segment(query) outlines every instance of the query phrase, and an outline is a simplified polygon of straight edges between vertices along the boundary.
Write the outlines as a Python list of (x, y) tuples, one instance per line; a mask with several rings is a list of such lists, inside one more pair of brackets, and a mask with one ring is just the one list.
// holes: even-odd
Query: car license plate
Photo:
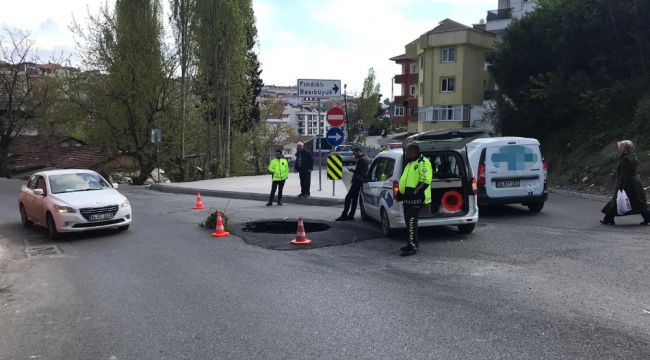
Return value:
[(100, 213), (98, 214), (94, 214), (90, 215), (89, 219), (90, 221), (107, 220), (112, 219), (114, 215), (111, 213)]
[(518, 180), (508, 180), (506, 181), (497, 181), (496, 183), (496, 187), (499, 188), (509, 188), (520, 187), (520, 181)]

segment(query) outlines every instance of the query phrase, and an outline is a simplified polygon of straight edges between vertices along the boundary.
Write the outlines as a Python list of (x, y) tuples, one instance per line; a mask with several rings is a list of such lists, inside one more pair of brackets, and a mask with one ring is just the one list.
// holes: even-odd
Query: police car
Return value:
[[(432, 194), (432, 203), (422, 208), (419, 219), (419, 227), (436, 226), (456, 226), (461, 233), (468, 234), (474, 230), (478, 219), (477, 190), (477, 181), (472, 172), (467, 156), (466, 144), (477, 138), (490, 136), (487, 131), (478, 129), (455, 129), (453, 130), (440, 130), (422, 133), (407, 138), (404, 143), (414, 142), (419, 145), (422, 154), (430, 159), (433, 171), (431, 186)], [(360, 195), (360, 205), (361, 215), (364, 220), (374, 220), (381, 223), (382, 232), (387, 236), (391, 235), (395, 229), (406, 228), (402, 203), (395, 200), (399, 189), (399, 180), (405, 165), (403, 149), (392, 149), (378, 153), (370, 167)]]

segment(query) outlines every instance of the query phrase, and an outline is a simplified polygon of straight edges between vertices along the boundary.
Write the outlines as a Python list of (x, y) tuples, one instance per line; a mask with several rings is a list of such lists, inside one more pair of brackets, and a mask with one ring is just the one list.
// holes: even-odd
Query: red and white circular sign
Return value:
[(327, 121), (330, 126), (338, 127), (342, 125), (343, 125), (345, 119), (345, 115), (344, 110), (339, 107), (333, 107), (327, 111), (326, 118)]

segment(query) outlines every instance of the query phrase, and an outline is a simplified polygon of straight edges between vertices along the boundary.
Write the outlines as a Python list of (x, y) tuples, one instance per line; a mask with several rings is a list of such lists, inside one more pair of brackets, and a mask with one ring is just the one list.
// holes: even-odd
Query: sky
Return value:
[[(295, 85), (298, 78), (319, 79), (337, 79), (348, 85), (348, 92), (354, 95), (360, 93), (369, 68), (374, 68), (380, 85), (383, 98), (391, 97), (391, 78), (400, 72), (400, 67), (388, 59), (403, 53), (405, 45), (434, 27), (442, 20), (450, 18), (466, 25), (473, 25), (486, 17), (486, 11), (498, 8), (498, 0), (253, 0), (258, 30), (258, 51), (262, 66), (262, 78), (267, 85)], [(96, 14), (99, 8), (107, 0), (33, 0), (26, 2), (3, 0), (0, 13), (0, 27), (10, 27), (30, 31), (42, 61), (61, 58), (74, 53), (75, 41), (69, 29), (73, 17), (83, 23), (89, 13)], [(393, 95), (399, 95), (399, 87), (395, 86)]]

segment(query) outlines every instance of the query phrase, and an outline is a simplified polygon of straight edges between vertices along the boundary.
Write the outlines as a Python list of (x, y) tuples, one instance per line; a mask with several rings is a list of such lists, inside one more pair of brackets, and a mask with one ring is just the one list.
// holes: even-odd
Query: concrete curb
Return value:
[[(261, 201), (267, 202), (270, 195), (265, 194), (216, 190), (206, 189), (171, 186), (164, 184), (152, 184), (149, 189), (161, 192), (177, 194), (186, 194), (195, 195), (198, 191), (203, 196), (224, 198)], [(283, 203), (288, 203), (312, 206), (335, 206), (344, 204), (344, 199), (331, 199), (310, 197), (306, 199), (300, 198), (296, 196), (283, 195)]]
[(607, 202), (611, 200), (611, 196), (598, 195), (578, 192), (559, 189), (553, 188), (549, 188), (550, 192), (562, 195), (578, 198)]

